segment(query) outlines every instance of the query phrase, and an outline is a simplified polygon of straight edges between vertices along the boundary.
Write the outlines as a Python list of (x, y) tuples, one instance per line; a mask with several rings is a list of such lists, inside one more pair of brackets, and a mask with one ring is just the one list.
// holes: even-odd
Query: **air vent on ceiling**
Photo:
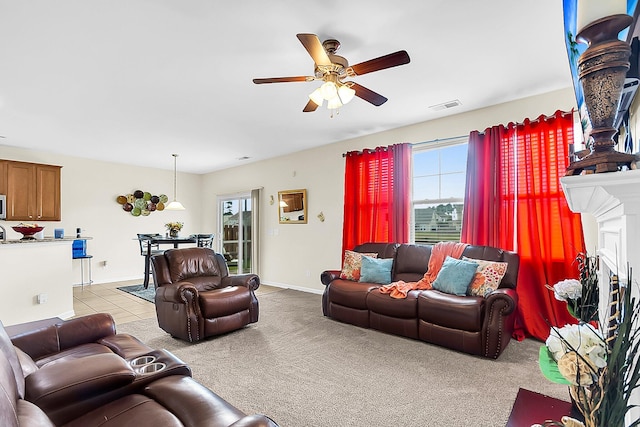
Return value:
[(456, 107), (461, 105), (461, 103), (459, 100), (455, 99), (456, 100), (449, 101), (439, 104), (430, 106), (429, 109), (433, 110), (434, 111), (439, 111), (447, 109)]

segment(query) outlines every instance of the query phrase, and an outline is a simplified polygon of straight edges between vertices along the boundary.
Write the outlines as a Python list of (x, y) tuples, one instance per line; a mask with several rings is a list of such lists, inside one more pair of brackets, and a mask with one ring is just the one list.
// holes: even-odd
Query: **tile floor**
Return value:
[[(99, 312), (106, 312), (111, 314), (117, 324), (138, 320), (152, 318), (156, 318), (155, 305), (143, 299), (128, 293), (118, 290), (117, 287), (139, 284), (142, 280), (135, 280), (131, 281), (127, 281), (99, 284), (85, 285), (83, 289), (80, 285), (73, 288), (74, 301), (73, 305), (76, 317)], [(256, 292), (257, 295), (280, 290), (282, 289), (266, 285), (261, 285)]]

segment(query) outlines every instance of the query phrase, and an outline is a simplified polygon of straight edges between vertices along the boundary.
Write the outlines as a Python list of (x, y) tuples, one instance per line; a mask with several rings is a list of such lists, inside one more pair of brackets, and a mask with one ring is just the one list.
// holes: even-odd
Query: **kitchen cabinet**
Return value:
[(0, 167), (0, 188), (6, 188), (7, 204), (7, 220), (32, 221), (59, 221), (61, 217), (60, 196), (60, 166), (11, 161), (3, 161), (4, 167)]

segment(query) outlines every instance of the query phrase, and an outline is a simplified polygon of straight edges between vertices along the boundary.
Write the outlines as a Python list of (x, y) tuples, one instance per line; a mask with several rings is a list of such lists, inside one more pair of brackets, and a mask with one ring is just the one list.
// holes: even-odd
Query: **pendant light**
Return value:
[(176, 200), (177, 194), (177, 160), (178, 154), (171, 154), (174, 158), (174, 178), (173, 182), (174, 184), (173, 201), (168, 204), (165, 208), (165, 210), (185, 210), (185, 207), (181, 203)]

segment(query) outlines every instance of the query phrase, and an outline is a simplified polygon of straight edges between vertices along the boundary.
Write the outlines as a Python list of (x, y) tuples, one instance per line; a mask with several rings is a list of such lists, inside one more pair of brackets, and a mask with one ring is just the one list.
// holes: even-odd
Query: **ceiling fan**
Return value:
[(399, 51), (350, 66), (346, 58), (335, 54), (340, 46), (339, 40), (329, 39), (321, 43), (316, 34), (297, 34), (297, 37), (314, 60), (315, 68), (313, 76), (301, 76), (252, 79), (255, 84), (294, 82), (309, 82), (318, 80), (325, 82), (311, 94), (303, 112), (313, 112), (327, 100), (327, 108), (336, 109), (347, 103), (356, 96), (376, 106), (380, 106), (386, 102), (387, 98), (357, 83), (350, 81), (344, 81), (344, 79), (409, 63), (410, 59), (408, 53), (403, 50)]

